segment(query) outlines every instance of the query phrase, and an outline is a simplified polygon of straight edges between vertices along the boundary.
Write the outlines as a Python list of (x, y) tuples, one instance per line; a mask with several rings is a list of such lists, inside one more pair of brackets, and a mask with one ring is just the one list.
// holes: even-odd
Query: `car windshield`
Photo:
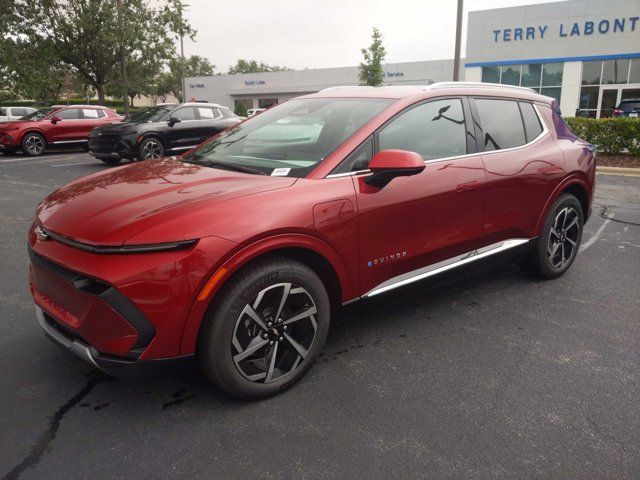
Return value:
[(58, 110), (59, 110), (59, 108), (49, 107), (50, 108), (45, 108), (37, 110), (34, 112), (22, 117), (22, 120), (33, 120), (35, 121), (40, 120), (44, 118), (54, 112)]
[(156, 106), (141, 110), (137, 112), (132, 113), (127, 119), (128, 121), (135, 122), (155, 122), (159, 121), (168, 113), (175, 107), (171, 106)]
[(276, 176), (304, 177), (349, 137), (393, 101), (388, 99), (358, 98), (312, 98), (291, 100), (251, 118), (207, 142), (188, 155), (182, 157), (181, 161), (219, 168)]
[(640, 109), (640, 100), (623, 100), (618, 108), (625, 110)]

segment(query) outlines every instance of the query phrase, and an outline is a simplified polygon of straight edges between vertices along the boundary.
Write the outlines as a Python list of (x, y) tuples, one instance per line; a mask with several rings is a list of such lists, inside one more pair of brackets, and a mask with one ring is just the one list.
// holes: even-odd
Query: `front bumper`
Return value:
[(170, 358), (144, 361), (138, 361), (101, 354), (95, 349), (80, 339), (36, 305), (35, 310), (38, 321), (45, 334), (52, 342), (75, 355), (94, 367), (111, 376), (122, 377), (140, 376), (171, 367), (191, 366), (194, 359), (194, 354)]
[(137, 143), (138, 133), (124, 135), (106, 134), (97, 135), (93, 134), (88, 137), (88, 143), (89, 153), (96, 158), (111, 159), (132, 158), (137, 155)]

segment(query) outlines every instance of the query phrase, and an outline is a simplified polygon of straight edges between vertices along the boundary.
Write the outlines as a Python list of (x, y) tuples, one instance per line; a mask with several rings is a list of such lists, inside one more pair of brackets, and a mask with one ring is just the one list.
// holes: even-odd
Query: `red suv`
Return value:
[(39, 110), (16, 121), (0, 123), (0, 152), (12, 154), (21, 149), (25, 155), (34, 156), (41, 155), (49, 146), (86, 146), (89, 133), (93, 128), (102, 125), (121, 121), (121, 117), (114, 111), (105, 107), (86, 105), (73, 105), (69, 106), (55, 106)]
[(227, 393), (248, 399), (270, 395), (287, 388), (303, 375), (322, 349), (331, 319), (342, 305), (379, 295), (419, 280), (500, 253), (519, 254), (524, 269), (541, 278), (554, 278), (564, 273), (575, 259), (591, 204), (595, 180), (594, 146), (576, 137), (564, 124), (554, 100), (520, 87), (448, 83), (423, 87), (337, 88), (288, 101), (223, 132), (182, 156), (139, 163), (98, 173), (72, 183), (52, 193), (39, 206), (28, 238), (31, 261), (30, 283), (39, 321), (48, 336), (108, 373), (196, 354), (207, 376)]

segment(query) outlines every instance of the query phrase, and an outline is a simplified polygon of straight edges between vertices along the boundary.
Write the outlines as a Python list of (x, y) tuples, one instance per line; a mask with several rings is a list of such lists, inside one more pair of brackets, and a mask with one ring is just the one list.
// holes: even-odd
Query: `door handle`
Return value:
[(470, 182), (457, 185), (456, 190), (457, 192), (461, 192), (473, 190), (479, 187), (479, 183), (476, 181), (472, 181)]

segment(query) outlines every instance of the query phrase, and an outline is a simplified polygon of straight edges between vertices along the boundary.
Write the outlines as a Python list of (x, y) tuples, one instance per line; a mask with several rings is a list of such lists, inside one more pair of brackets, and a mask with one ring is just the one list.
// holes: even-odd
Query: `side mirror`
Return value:
[(51, 123), (55, 125), (57, 123), (63, 120), (62, 119), (62, 118), (58, 116), (53, 116), (50, 120)]
[(171, 117), (168, 121), (168, 125), (171, 126), (175, 125), (176, 124), (181, 122), (181, 119), (177, 117)]
[(394, 178), (398, 177), (415, 175), (421, 172), (425, 169), (425, 165), (424, 160), (420, 154), (413, 152), (402, 150), (382, 150), (374, 156), (369, 163), (369, 168), (374, 174), (365, 179), (366, 184), (380, 188), (384, 187)]

